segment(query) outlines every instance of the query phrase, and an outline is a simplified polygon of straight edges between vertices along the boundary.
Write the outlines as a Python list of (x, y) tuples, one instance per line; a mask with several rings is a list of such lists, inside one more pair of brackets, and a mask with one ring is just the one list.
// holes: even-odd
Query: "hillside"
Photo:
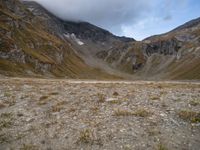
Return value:
[[(6, 76), (19, 76), (52, 77), (80, 78), (116, 78), (104, 72), (99, 69), (92, 68), (85, 64), (83, 60), (76, 54), (76, 52), (71, 45), (59, 31), (62, 26), (60, 26), (53, 16), (47, 13), (42, 13), (42, 16), (36, 15), (29, 10), (26, 6), (17, 0), (11, 0), (7, 1), (1, 0), (0, 3), (0, 20), (1, 18), (0, 27), (0, 34), (1, 38), (0, 43), (0, 73)], [(57, 27), (52, 30), (51, 29), (52, 26)]]
[(98, 56), (111, 65), (123, 71), (128, 72), (141, 79), (200, 79), (200, 17), (187, 23), (165, 34), (153, 36), (139, 42), (134, 42), (124, 45), (126, 46), (120, 45), (119, 47), (110, 49), (109, 51), (103, 51), (97, 54)]

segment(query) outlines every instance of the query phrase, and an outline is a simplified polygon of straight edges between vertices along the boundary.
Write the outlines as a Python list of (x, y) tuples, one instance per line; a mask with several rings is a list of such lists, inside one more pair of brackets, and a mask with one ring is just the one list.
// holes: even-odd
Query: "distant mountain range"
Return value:
[(122, 37), (116, 36), (105, 30), (86, 22), (75, 22), (63, 21), (50, 13), (37, 3), (33, 2), (21, 2), (17, 0), (9, 0), (7, 1), (0, 1), (0, 59), (0, 73), (4, 76), (42, 77), (51, 77), (97, 79), (131, 79), (162, 80), (160, 79), (196, 80), (200, 79), (200, 18), (191, 21), (165, 34), (152, 36), (142, 41), (137, 41), (132, 38)]

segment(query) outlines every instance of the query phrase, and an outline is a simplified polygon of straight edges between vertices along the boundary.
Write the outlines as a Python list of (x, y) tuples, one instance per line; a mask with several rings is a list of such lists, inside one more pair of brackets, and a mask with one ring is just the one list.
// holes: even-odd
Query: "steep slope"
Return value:
[(26, 6), (35, 16), (39, 16), (43, 18), (45, 17), (47, 23), (49, 27), (48, 28), (56, 34), (66, 40), (70, 45), (76, 53), (78, 55), (83, 59), (86, 64), (92, 67), (98, 68), (107, 72), (110, 74), (114, 74), (118, 76), (122, 76), (124, 78), (129, 78), (129, 79), (133, 78), (133, 76), (129, 74), (120, 71), (116, 68), (111, 67), (101, 59), (98, 58), (97, 55), (99, 52), (106, 51), (114, 47), (118, 47), (120, 45), (125, 45), (135, 40), (131, 38), (123, 37), (116, 36), (109, 32), (110, 31), (105, 30), (86, 22), (76, 22), (64, 21), (53, 15), (41, 6), (34, 2), (26, 1), (24, 2), (23, 2)]
[(82, 59), (78, 56), (71, 46), (71, 44), (59, 33), (62, 33), (62, 27), (56, 19), (52, 16), (44, 12), (40, 15), (36, 15), (30, 11), (27, 7), (17, 0), (10, 0), (6, 1), (2, 0), (0, 2), (0, 38), (0, 74), (8, 75), (13, 76), (39, 76), (80, 78), (111, 78), (113, 77), (97, 69), (92, 68), (86, 65)]
[(148, 59), (145, 66), (140, 73), (143, 74), (144, 70), (146, 74), (151, 75), (156, 77), (172, 79), (200, 79), (200, 18), (196, 19), (191, 21), (165, 34), (158, 36), (151, 37), (143, 41), (144, 43), (148, 43), (145, 48), (145, 53), (148, 57)]
[(133, 42), (128, 44), (122, 45), (117, 48), (113, 48), (108, 51), (100, 52), (98, 54), (99, 58), (101, 58), (112, 66), (120, 69), (120, 70), (134, 74), (135, 77), (145, 79), (200, 79), (200, 18), (197, 18), (165, 34), (153, 36), (146, 39), (140, 42)]

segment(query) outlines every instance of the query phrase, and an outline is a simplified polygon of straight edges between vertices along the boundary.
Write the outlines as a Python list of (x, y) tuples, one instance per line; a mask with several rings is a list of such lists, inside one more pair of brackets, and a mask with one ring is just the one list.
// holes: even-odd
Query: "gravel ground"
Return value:
[(0, 150), (68, 150), (78, 149), (83, 150), (164, 150), (200, 150), (200, 82), (195, 82), (191, 83), (187, 82), (155, 82), (151, 81), (147, 82), (143, 81), (130, 82), (126, 81), (87, 81), (39, 79), (26, 79), (9, 78), (5, 79), (0, 79)]

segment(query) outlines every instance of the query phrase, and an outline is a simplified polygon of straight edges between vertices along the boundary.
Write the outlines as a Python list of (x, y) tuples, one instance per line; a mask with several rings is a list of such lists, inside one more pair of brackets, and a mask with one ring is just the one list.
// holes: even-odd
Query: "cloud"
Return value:
[(65, 20), (76, 21), (85, 21), (107, 29), (110, 30), (115, 33), (122, 33), (122, 26), (130, 23), (134, 23), (138, 21), (140, 18), (145, 17), (145, 14), (147, 14), (151, 8), (151, 2), (154, 0), (148, 1), (150, 0), (55, 0), (57, 1), (49, 0), (35, 0), (57, 16)]
[(189, 20), (194, 18), (199, 15), (199, 8), (200, 4), (199, 0), (34, 0), (42, 5), (51, 12), (55, 15), (59, 17), (64, 20), (77, 21), (84, 21), (89, 22), (93, 24), (108, 30), (115, 34), (125, 36), (129, 36), (134, 38), (140, 40), (152, 35), (167, 32)]

